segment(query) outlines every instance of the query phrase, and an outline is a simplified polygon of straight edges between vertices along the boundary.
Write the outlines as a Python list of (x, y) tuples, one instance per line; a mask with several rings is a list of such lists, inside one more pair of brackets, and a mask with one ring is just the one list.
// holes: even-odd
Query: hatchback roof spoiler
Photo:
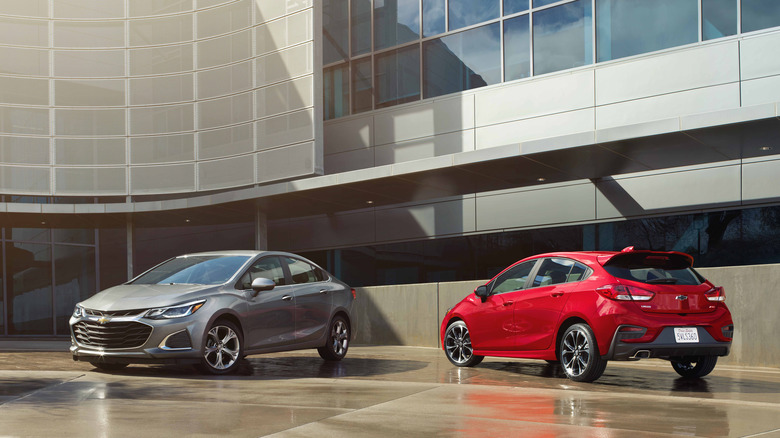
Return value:
[(692, 256), (685, 253), (674, 251), (657, 251), (637, 249), (633, 246), (629, 246), (619, 252), (611, 254), (600, 255), (596, 258), (602, 266), (622, 260), (631, 259), (636, 259), (641, 258), (648, 261), (655, 262), (661, 265), (668, 263), (681, 263), (686, 264), (688, 268), (693, 265), (694, 260)]

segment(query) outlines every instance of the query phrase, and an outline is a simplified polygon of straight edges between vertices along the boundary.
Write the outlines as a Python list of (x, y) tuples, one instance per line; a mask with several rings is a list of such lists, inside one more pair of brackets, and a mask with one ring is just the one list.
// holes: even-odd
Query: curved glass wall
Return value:
[[(247, 0), (0, 0), (0, 121), (0, 194), (12, 195), (114, 197), (184, 193), (227, 189), (316, 173), (316, 165), (285, 161), (267, 152), (289, 147), (308, 147), (316, 157), (313, 50), (314, 8), (310, 2), (271, 2)], [(273, 168), (273, 175), (263, 170)]]
[[(329, 119), (500, 83), (713, 39), (780, 26), (780, 2), (772, 0), (370, 0), (323, 0), (323, 27), (325, 76), (324, 117)], [(405, 64), (397, 63), (400, 53), (410, 54)], [(391, 83), (402, 78), (404, 91)]]

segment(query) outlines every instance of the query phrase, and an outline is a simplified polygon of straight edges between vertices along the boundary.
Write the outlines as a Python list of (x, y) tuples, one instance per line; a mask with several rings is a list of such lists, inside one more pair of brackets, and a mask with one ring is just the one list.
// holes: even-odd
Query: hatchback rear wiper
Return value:
[(651, 284), (676, 284), (679, 280), (675, 278), (654, 278), (656, 279), (646, 280), (646, 283)]

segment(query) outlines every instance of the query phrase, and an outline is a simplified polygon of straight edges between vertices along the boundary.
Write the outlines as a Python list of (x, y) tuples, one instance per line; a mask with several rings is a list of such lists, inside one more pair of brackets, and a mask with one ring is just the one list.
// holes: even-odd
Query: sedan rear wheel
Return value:
[(468, 329), (464, 321), (455, 321), (449, 325), (445, 334), (444, 343), (444, 350), (449, 361), (453, 364), (460, 367), (472, 367), (480, 363), (484, 358), (484, 356), (474, 355), (473, 350)]
[(229, 374), (237, 369), (239, 359), (243, 356), (241, 331), (231, 322), (224, 320), (219, 320), (214, 323), (207, 333), (203, 348), (201, 362), (198, 367), (203, 371), (212, 374)]
[(325, 361), (340, 361), (346, 355), (349, 345), (350, 336), (349, 327), (345, 319), (341, 316), (337, 316), (332, 320), (328, 337), (325, 345), (317, 349), (319, 354)]
[(592, 331), (588, 325), (580, 323), (571, 326), (565, 331), (560, 346), (560, 355), (562, 367), (564, 372), (568, 378), (574, 381), (585, 382), (590, 382), (599, 378), (603, 373), (607, 365), (607, 361), (601, 358), (595, 338)]
[(717, 362), (718, 356), (696, 356), (698, 357), (682, 358), (671, 361), (672, 366), (677, 373), (684, 378), (700, 378), (705, 376), (712, 372)]

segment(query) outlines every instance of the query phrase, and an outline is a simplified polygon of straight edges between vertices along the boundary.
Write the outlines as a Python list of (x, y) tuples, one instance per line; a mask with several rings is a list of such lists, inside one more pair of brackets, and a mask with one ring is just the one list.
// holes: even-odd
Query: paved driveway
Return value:
[(610, 363), (603, 377), (591, 385), (567, 381), (557, 368), (538, 361), (488, 359), (474, 369), (453, 368), (438, 349), (406, 347), (352, 347), (345, 361), (335, 364), (324, 363), (314, 351), (256, 356), (242, 362), (239, 376), (203, 377), (183, 367), (133, 366), (114, 374), (99, 372), (86, 363), (72, 361), (67, 353), (0, 352), (0, 436), (117, 437), (197, 436), (376, 437), (492, 436), (497, 437), (590, 437), (687, 436), (780, 437), (780, 370), (720, 367), (703, 380), (687, 381), (678, 378), (667, 362)]

